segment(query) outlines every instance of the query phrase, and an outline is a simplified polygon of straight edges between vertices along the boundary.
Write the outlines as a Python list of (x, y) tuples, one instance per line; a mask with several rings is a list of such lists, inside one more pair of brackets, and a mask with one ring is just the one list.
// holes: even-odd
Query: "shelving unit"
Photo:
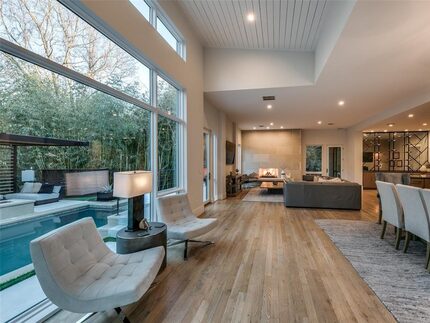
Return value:
[(426, 164), (429, 160), (429, 140), (427, 131), (417, 131), (413, 132), (368, 132), (363, 134), (363, 153), (372, 153), (372, 162), (367, 162), (363, 160), (363, 168), (370, 172), (418, 172), (422, 166)]

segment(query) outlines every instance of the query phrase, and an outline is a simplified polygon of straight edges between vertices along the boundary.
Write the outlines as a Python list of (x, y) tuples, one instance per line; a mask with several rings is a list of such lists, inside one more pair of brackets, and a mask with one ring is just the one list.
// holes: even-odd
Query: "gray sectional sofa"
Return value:
[(344, 209), (360, 210), (362, 202), (362, 189), (360, 184), (349, 182), (336, 183), (324, 182), (315, 182), (299, 181), (297, 182), (288, 182), (284, 183), (283, 194), (284, 192), (284, 203), (286, 207), (317, 208)]

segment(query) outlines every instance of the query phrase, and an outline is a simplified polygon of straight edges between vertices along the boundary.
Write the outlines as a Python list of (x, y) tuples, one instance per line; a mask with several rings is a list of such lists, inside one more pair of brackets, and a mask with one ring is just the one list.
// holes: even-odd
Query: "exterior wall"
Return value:
[(286, 173), (290, 173), (293, 178), (297, 180), (301, 179), (302, 175), (302, 161), (301, 130), (272, 130), (270, 131), (242, 131), (242, 172), (248, 174), (254, 172), (258, 173), (259, 168), (277, 168), (285, 170)]

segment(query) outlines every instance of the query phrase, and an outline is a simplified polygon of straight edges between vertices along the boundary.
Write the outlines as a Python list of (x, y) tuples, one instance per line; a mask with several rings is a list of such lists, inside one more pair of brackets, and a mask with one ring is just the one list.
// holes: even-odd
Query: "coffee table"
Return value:
[(262, 185), (261, 183), (260, 188), (267, 189), (268, 192), (271, 193), (279, 193), (280, 190), (283, 190), (283, 182), (274, 181), (272, 182), (262, 182)]

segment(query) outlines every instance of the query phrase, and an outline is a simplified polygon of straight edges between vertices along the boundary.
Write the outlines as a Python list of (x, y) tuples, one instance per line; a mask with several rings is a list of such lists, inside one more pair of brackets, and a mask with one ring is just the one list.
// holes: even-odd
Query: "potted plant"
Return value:
[(105, 185), (100, 192), (97, 192), (97, 201), (110, 201), (114, 199), (112, 185)]

